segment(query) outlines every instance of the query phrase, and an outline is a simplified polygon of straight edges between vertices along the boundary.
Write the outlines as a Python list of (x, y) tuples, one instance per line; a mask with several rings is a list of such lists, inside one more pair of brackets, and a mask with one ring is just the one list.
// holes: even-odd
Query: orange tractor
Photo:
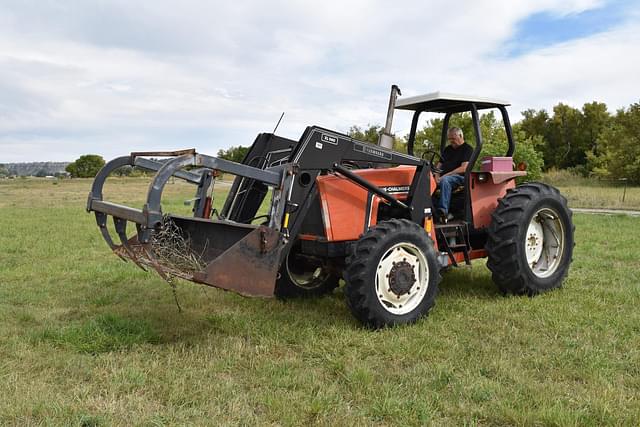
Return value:
[[(554, 187), (533, 181), (516, 186), (514, 179), (527, 173), (513, 169), (512, 157), (515, 147), (505, 101), (438, 93), (399, 99), (400, 90), (393, 86), (386, 126), (379, 145), (358, 141), (346, 135), (314, 126), (306, 129), (298, 142), (266, 132), (258, 135), (241, 164), (191, 151), (134, 153), (109, 161), (94, 179), (86, 210), (93, 211), (105, 240), (119, 257), (131, 260), (144, 269), (153, 268), (166, 280), (177, 277), (246, 295), (288, 297), (332, 293), (342, 277), (348, 307), (363, 324), (375, 328), (412, 322), (428, 313), (432, 308), (443, 268), (485, 257), (496, 286), (504, 293), (533, 295), (559, 286), (568, 273), (574, 245), (574, 228), (566, 200)], [(463, 112), (471, 113), (475, 136), (473, 153), (464, 174), (464, 185), (454, 196), (450, 207), (454, 218), (444, 222), (434, 214), (433, 198), (438, 189), (434, 178), (439, 154), (444, 150), (451, 115)], [(112, 171), (128, 165), (156, 172), (141, 210), (103, 200), (103, 184)], [(483, 159), (480, 171), (475, 170), (484, 144), (479, 124), (479, 110), (496, 109), (501, 113), (509, 146), (503, 157)], [(162, 189), (172, 176), (194, 184), (196, 191), (192, 216), (179, 216), (163, 212), (161, 204)], [(415, 156), (413, 150), (419, 116), (427, 112), (444, 114), (440, 151), (431, 151), (429, 158)], [(390, 149), (389, 139), (394, 110), (410, 110), (414, 114), (405, 154)], [(219, 171), (236, 176), (220, 212), (212, 209), (213, 185)], [(127, 223), (135, 224), (135, 233), (127, 232)], [(269, 204), (265, 214), (260, 210), (263, 202)], [(113, 217), (113, 228), (107, 227), (108, 217)], [(149, 157), (168, 157), (160, 162)]]

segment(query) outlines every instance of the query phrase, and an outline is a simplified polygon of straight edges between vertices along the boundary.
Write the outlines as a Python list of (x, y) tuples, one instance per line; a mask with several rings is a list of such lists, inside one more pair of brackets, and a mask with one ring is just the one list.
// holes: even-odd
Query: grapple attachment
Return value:
[[(95, 178), (87, 203), (87, 211), (95, 212), (96, 221), (105, 240), (112, 250), (123, 260), (131, 260), (143, 269), (153, 268), (166, 280), (176, 277), (232, 291), (249, 296), (272, 296), (287, 236), (279, 231), (285, 203), (280, 203), (283, 189), (292, 183), (287, 165), (269, 169), (261, 169), (199, 154), (193, 149), (173, 152), (154, 152), (136, 153), (115, 159), (105, 165)], [(206, 195), (214, 175), (219, 170), (259, 182), (273, 189), (272, 203), (267, 224), (256, 225), (225, 220), (210, 220), (211, 199)], [(142, 209), (132, 208), (103, 200), (102, 191), (105, 180), (114, 170), (129, 165), (157, 172), (149, 187), (147, 200)], [(168, 179), (173, 176), (197, 185), (193, 218), (162, 213), (160, 202), (162, 191)], [(114, 229), (119, 243), (115, 242), (107, 226), (108, 217), (113, 217)], [(167, 161), (161, 162), (150, 160), (142, 156), (165, 156), (170, 157)], [(128, 223), (135, 223), (135, 233), (130, 238), (127, 232)], [(188, 166), (199, 167), (199, 174), (182, 169)]]

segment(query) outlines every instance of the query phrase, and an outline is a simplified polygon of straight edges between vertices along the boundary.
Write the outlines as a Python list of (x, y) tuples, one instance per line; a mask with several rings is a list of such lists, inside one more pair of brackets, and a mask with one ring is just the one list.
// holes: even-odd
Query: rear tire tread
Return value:
[[(573, 239), (575, 227), (572, 221), (572, 211), (568, 208), (566, 200), (557, 189), (542, 183), (532, 182), (523, 184), (513, 189), (508, 190), (507, 194), (500, 200), (496, 209), (492, 215), (492, 221), (488, 231), (488, 237), (486, 247), (488, 254), (487, 266), (492, 273), (493, 280), (503, 293), (535, 295), (540, 292), (560, 285), (567, 275), (572, 258), (572, 254), (575, 243)], [(561, 217), (564, 212), (568, 218), (568, 224), (564, 225), (570, 230), (565, 248), (568, 253), (567, 257), (558, 268), (553, 286), (542, 285), (540, 280), (534, 279), (526, 261), (526, 256), (520, 249), (518, 234), (523, 226), (529, 226), (525, 223), (533, 203), (553, 203), (559, 206), (562, 212), (557, 212)]]

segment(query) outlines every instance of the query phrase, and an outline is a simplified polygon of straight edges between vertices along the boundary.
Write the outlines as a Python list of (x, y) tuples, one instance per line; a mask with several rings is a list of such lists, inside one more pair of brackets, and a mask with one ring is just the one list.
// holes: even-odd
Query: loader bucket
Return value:
[[(124, 260), (130, 259), (142, 269), (153, 268), (168, 282), (175, 277), (236, 292), (248, 296), (272, 297), (286, 239), (285, 235), (278, 230), (278, 209), (272, 208), (272, 219), (268, 225), (255, 225), (223, 220), (213, 220), (203, 217), (191, 217), (163, 214), (160, 208), (160, 196), (164, 185), (172, 175), (201, 185), (207, 178), (206, 173), (200, 176), (181, 170), (185, 165), (204, 165), (212, 170), (219, 166), (221, 170), (229, 169), (262, 179), (274, 187), (274, 200), (279, 199), (283, 174), (228, 162), (211, 157), (202, 156), (188, 150), (179, 152), (175, 158), (163, 163), (152, 164), (147, 160), (134, 155), (118, 158), (106, 164), (96, 177), (88, 199), (87, 210), (95, 212), (97, 223), (106, 242), (117, 255)], [(102, 200), (102, 187), (106, 178), (113, 170), (126, 164), (139, 166), (143, 163), (145, 168), (158, 171), (149, 188), (147, 202), (141, 210), (120, 205)], [(107, 227), (108, 216), (112, 216), (118, 243), (115, 243)], [(130, 221), (134, 223), (136, 232), (131, 238), (127, 234), (127, 225)]]
[(263, 225), (255, 226), (176, 216), (166, 216), (162, 227), (153, 234), (149, 243), (145, 244), (139, 243), (137, 235), (130, 238), (124, 248), (117, 248), (116, 253), (141, 265), (153, 268), (166, 280), (175, 277), (236, 292), (246, 296), (272, 296), (279, 267), (281, 251), (284, 246), (280, 242), (279, 232)]

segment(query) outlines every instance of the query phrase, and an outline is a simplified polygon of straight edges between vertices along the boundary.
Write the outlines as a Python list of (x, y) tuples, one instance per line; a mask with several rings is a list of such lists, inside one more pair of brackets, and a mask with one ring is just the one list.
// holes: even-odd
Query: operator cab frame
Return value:
[(481, 97), (477, 97), (438, 92), (396, 100), (395, 109), (414, 111), (407, 147), (408, 154), (413, 155), (417, 127), (420, 115), (424, 112), (441, 113), (445, 114), (441, 138), (440, 153), (444, 150), (447, 140), (448, 125), (451, 117), (454, 113), (471, 112), (476, 144), (475, 151), (479, 153), (482, 147), (482, 136), (480, 130), (478, 110), (497, 108), (501, 113), (508, 141), (508, 150), (505, 156), (511, 156), (515, 150), (515, 146), (510, 122), (506, 107), (512, 105), (507, 101)]
[(464, 219), (469, 223), (473, 223), (471, 204), (470, 185), (471, 173), (481, 153), (483, 142), (478, 111), (488, 109), (498, 109), (501, 114), (507, 138), (508, 148), (505, 157), (511, 157), (515, 151), (515, 142), (506, 106), (512, 105), (507, 101), (490, 98), (447, 93), (438, 91), (432, 93), (399, 99), (396, 101), (394, 109), (399, 110), (408, 110), (414, 112), (407, 144), (407, 153), (413, 156), (418, 123), (421, 113), (440, 113), (444, 114), (439, 153), (441, 156), (446, 146), (450, 119), (456, 113), (470, 112), (475, 136), (475, 146), (464, 175), (465, 209)]

